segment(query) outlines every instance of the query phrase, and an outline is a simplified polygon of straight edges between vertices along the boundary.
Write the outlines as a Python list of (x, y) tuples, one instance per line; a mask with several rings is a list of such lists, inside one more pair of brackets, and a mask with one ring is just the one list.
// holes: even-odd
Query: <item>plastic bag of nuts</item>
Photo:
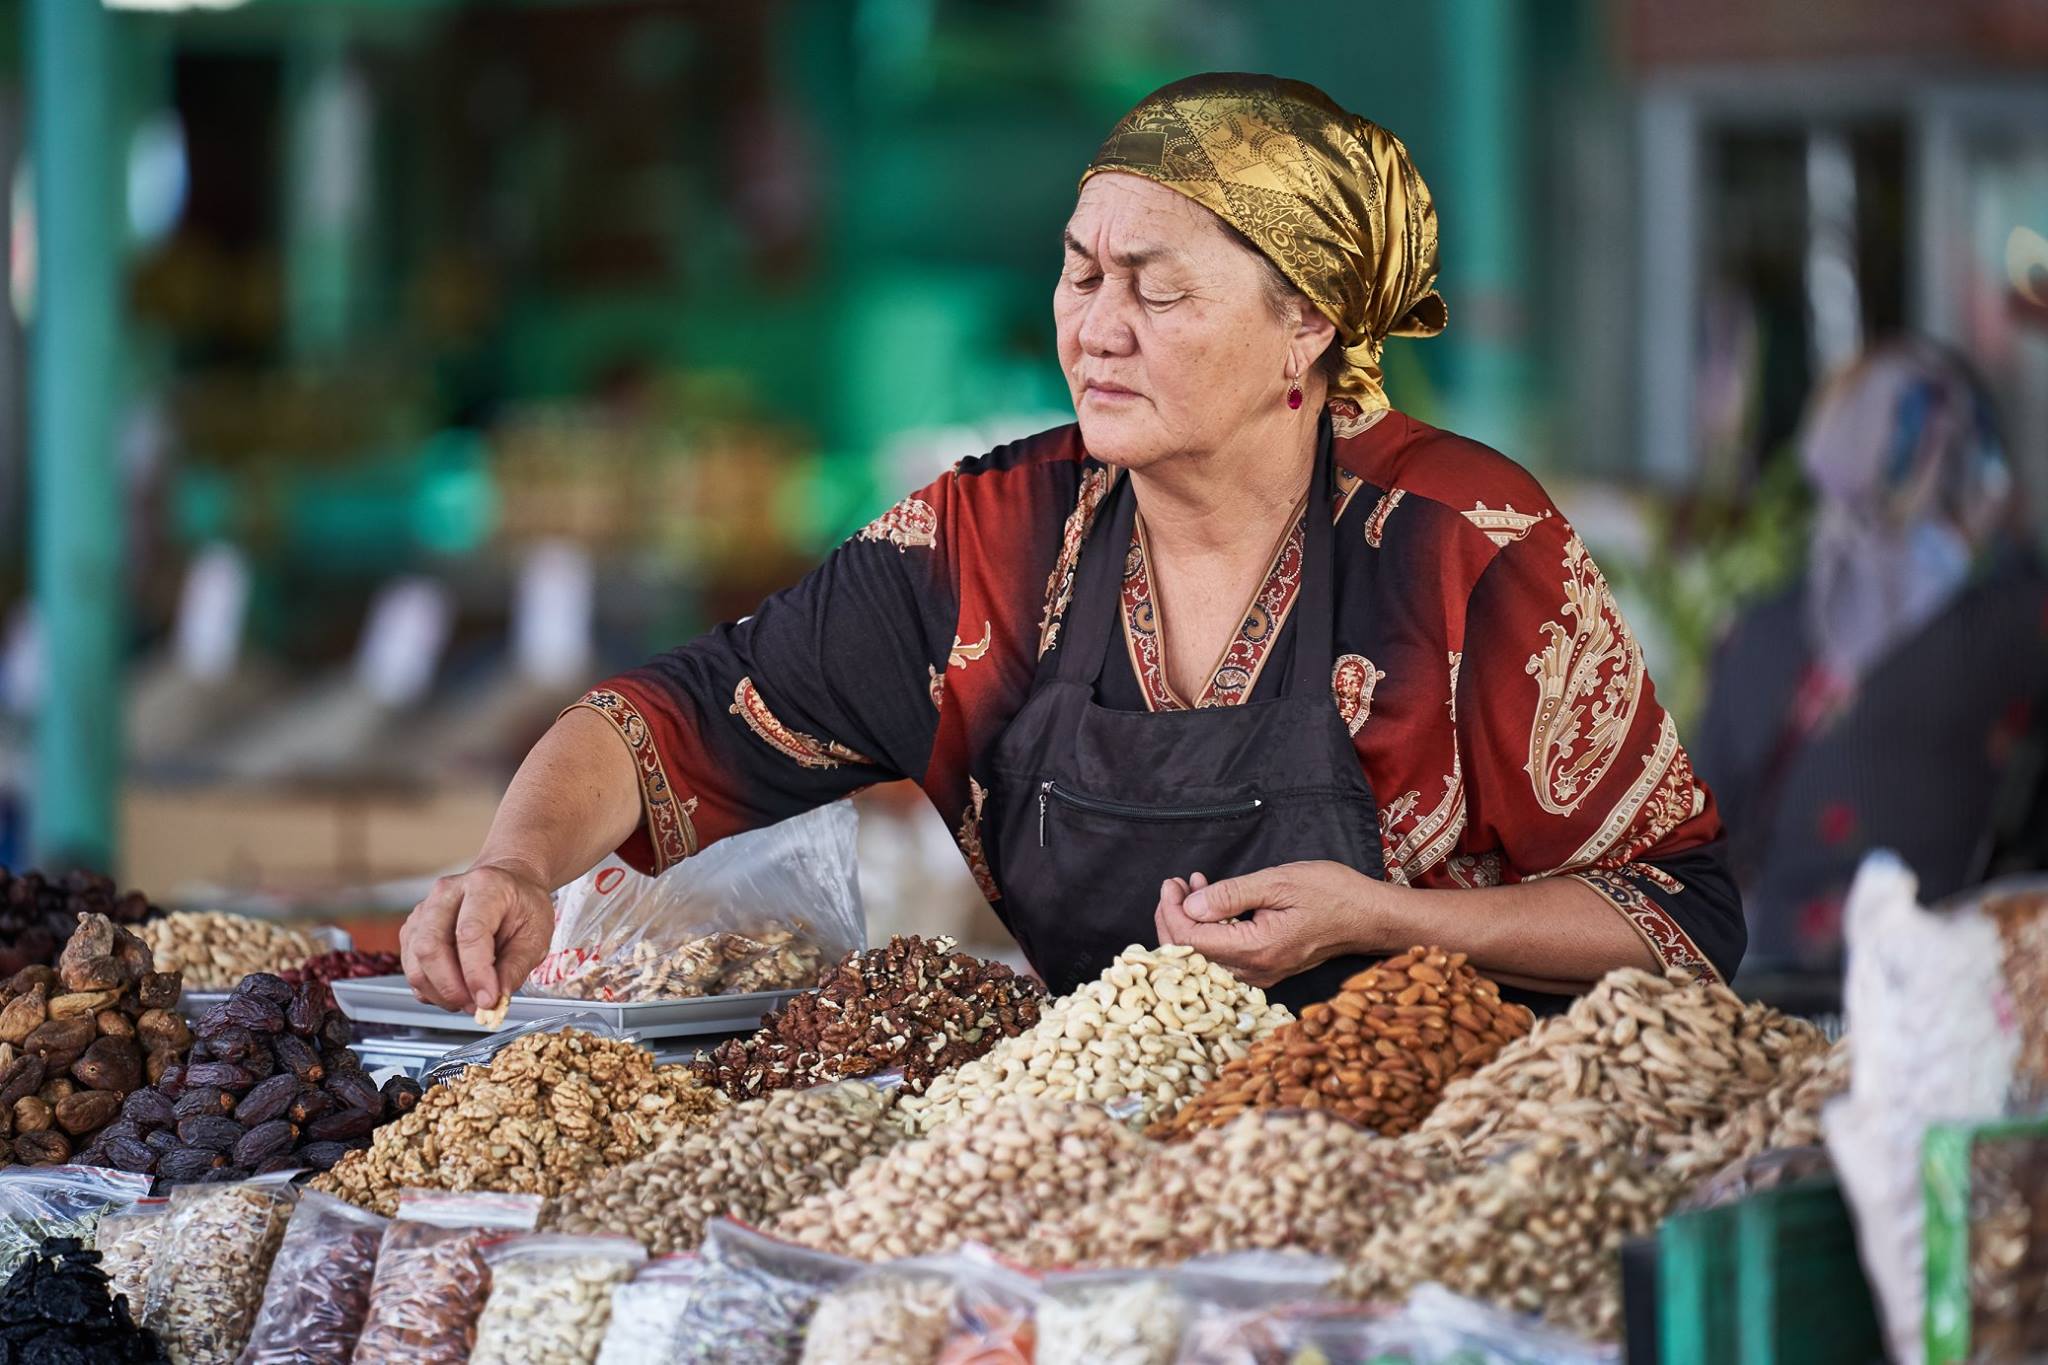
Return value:
[(0, 1283), (48, 1237), (76, 1237), (91, 1244), (97, 1225), (107, 1213), (127, 1206), (149, 1194), (149, 1177), (84, 1166), (17, 1166), (0, 1169)]
[(478, 1323), (470, 1365), (592, 1365), (606, 1336), (615, 1287), (625, 1283), (648, 1258), (644, 1249), (630, 1238), (586, 1237), (542, 1233), (511, 1237), (485, 1246), (484, 1258), (491, 1271), (491, 1289)]
[(1534, 1019), (1526, 1007), (1502, 1001), (1497, 985), (1469, 967), (1465, 954), (1418, 946), (1350, 977), (1332, 999), (1306, 1007), (1300, 1018), (1259, 1040), (1173, 1117), (1154, 1126), (1151, 1136), (1167, 1139), (1226, 1122), (1249, 1109), (1284, 1107), (1322, 1108), (1393, 1137), (1410, 1130), (1432, 1110), (1447, 1083), (1476, 1072), (1509, 1042), (1527, 1033)]
[(348, 1365), (365, 1320), (379, 1247), (390, 1220), (327, 1195), (308, 1190), (292, 1214), (275, 1258), (264, 1297), (239, 1365)]
[(708, 1229), (698, 1272), (689, 1287), (688, 1299), (662, 1360), (668, 1365), (793, 1365), (803, 1347), (806, 1329), (819, 1298), (864, 1269), (859, 1263), (825, 1252), (790, 1245), (735, 1223), (716, 1219)]
[(651, 1258), (628, 1282), (613, 1289), (611, 1315), (596, 1365), (667, 1365), (690, 1303), (691, 1290), (703, 1272), (703, 1257), (693, 1253)]
[(1037, 1317), (1037, 1350), (1046, 1361), (1087, 1361), (1099, 1365), (1173, 1365), (1182, 1335), (1184, 1307), (1167, 1275), (1148, 1272), (1113, 1270), (1072, 1272), (1047, 1276), (1041, 1285)]
[(181, 1187), (171, 1193), (166, 1225), (146, 1290), (145, 1325), (156, 1331), (176, 1365), (232, 1365), (243, 1350), (263, 1298), (270, 1267), (298, 1197), (287, 1172), (279, 1176)]
[(395, 1221), (383, 1232), (371, 1287), (368, 1312), (352, 1359), (355, 1365), (464, 1365), (475, 1343), (477, 1320), (488, 1294), (490, 1274), (482, 1253), (485, 1241), (532, 1228), (541, 1203), (537, 1196), (407, 1190), (400, 1197)]
[(139, 1321), (146, 1301), (148, 1281), (168, 1222), (169, 1200), (162, 1198), (141, 1199), (126, 1208), (103, 1215), (94, 1233), (94, 1246), (100, 1255), (100, 1265), (110, 1281), (110, 1292), (126, 1299), (132, 1317)]
[(784, 1091), (738, 1104), (718, 1124), (688, 1133), (632, 1163), (603, 1174), (589, 1184), (548, 1201), (540, 1226), (580, 1234), (611, 1233), (634, 1237), (656, 1255), (695, 1249), (710, 1219), (722, 1216), (754, 1224), (783, 1212), (807, 1196), (833, 1187), (868, 1157), (893, 1147), (905, 1136), (891, 1114), (893, 1094), (862, 1082), (844, 1082), (803, 1091)]

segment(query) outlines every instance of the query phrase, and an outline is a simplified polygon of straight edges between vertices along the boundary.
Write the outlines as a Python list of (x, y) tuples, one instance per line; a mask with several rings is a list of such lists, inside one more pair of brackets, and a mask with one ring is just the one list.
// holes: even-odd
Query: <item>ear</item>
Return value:
[(1304, 295), (1297, 294), (1296, 315), (1289, 341), (1290, 357), (1297, 373), (1306, 376), (1328, 348), (1335, 335), (1335, 325)]

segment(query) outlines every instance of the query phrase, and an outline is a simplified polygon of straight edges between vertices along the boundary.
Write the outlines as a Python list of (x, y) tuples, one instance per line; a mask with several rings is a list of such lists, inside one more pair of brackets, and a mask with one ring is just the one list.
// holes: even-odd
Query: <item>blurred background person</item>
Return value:
[(1704, 714), (1695, 739), (1695, 763), (1722, 800), (1746, 907), (1755, 968), (1827, 969), (1840, 960), (1840, 905), (1861, 859), (1872, 848), (1896, 849), (1920, 877), (1924, 897), (1942, 897), (1980, 881), (1990, 869), (2010, 785), (2029, 783), (2048, 686), (2048, 583), (2022, 532), (2018, 491), (1989, 399), (1976, 378), (1955, 354), (1925, 339), (1903, 338), (1872, 348), (1815, 393), (1797, 445), (1801, 471), (1815, 499), (1805, 566), (1788, 587), (1742, 610), (1714, 658)]

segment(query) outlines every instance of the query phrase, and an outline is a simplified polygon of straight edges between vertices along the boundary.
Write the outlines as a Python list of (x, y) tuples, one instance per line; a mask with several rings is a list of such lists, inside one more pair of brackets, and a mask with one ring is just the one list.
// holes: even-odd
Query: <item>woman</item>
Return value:
[(1894, 849), (1915, 869), (1930, 900), (1974, 884), (1988, 869), (2000, 795), (2038, 745), (2040, 705), (2048, 698), (2048, 585), (2009, 531), (2015, 490), (1987, 397), (1957, 359), (1925, 340), (1903, 340), (1877, 348), (1820, 391), (1807, 418), (1799, 453), (1817, 502), (1807, 570), (1787, 591), (1744, 612), (1718, 653), (1703, 728), (1700, 762), (1732, 812), (1734, 866), (1745, 893), (1758, 958), (1777, 968), (1832, 969), (1839, 961), (1841, 905), (1862, 855), (1876, 846)]
[(1070, 990), (1133, 940), (1188, 944), (1294, 1005), (1321, 997), (1364, 962), (1423, 940), (1461, 950), (1504, 982), (1570, 992), (1625, 964), (1726, 976), (1741, 955), (1742, 916), (1719, 852), (1720, 829), (1597, 568), (1539, 486), (1505, 457), (1391, 411), (1379, 383), (1382, 340), (1440, 332), (1435, 210), (1401, 142), (1305, 85), (1254, 75), (1205, 75), (1166, 86), (1124, 118), (1083, 176), (1053, 297), (1059, 347), (1079, 421), (976, 458), (898, 504), (759, 612), (589, 692), (539, 744), (515, 778), (475, 868), (439, 884), (405, 926), (406, 971), (422, 997), (461, 1009), (511, 988), (540, 956), (550, 933), (548, 892), (612, 849), (653, 871), (720, 839), (895, 777), (916, 778), (949, 822), (983, 891), (1053, 991)]

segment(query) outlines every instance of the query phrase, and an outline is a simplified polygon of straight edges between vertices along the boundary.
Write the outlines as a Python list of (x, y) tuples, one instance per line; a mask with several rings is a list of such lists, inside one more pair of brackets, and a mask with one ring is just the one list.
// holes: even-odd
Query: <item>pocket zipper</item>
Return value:
[(1255, 813), (1265, 805), (1261, 798), (1254, 797), (1238, 802), (1185, 807), (1162, 807), (1138, 805), (1085, 796), (1058, 787), (1055, 781), (1048, 780), (1041, 783), (1038, 802), (1040, 848), (1047, 847), (1047, 819), (1050, 800), (1056, 798), (1062, 803), (1090, 813), (1142, 820), (1165, 822), (1188, 820), (1237, 818)]

